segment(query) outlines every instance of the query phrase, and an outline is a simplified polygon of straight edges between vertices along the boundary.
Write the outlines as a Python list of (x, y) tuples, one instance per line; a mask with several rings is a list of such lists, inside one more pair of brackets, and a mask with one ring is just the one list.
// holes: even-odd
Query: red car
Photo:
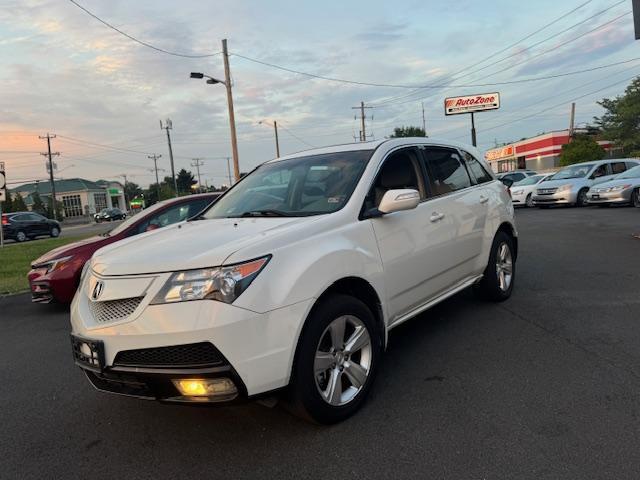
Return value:
[(215, 193), (207, 193), (176, 198), (158, 203), (125, 221), (110, 232), (56, 248), (43, 255), (32, 263), (32, 268), (28, 275), (33, 302), (40, 303), (49, 303), (53, 301), (61, 303), (70, 303), (78, 286), (82, 270), (86, 261), (90, 259), (94, 252), (102, 247), (125, 238), (185, 220), (199, 213), (220, 195)]

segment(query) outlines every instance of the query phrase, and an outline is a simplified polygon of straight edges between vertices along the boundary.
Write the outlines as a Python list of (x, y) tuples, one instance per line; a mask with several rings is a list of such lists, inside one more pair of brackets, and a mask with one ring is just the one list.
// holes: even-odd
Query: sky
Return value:
[[(76, 0), (86, 9), (129, 35), (164, 50), (187, 55), (206, 55), (221, 52), (221, 39), (228, 38), (241, 170), (245, 172), (276, 155), (272, 121), (278, 122), (281, 155), (321, 146), (352, 142), (359, 136), (359, 102), (375, 107), (366, 110), (367, 139), (382, 139), (400, 125), (421, 126), (423, 101), (428, 136), (470, 142), (469, 115), (444, 116), (444, 97), (498, 91), (501, 95), (501, 109), (475, 115), (479, 149), (567, 127), (571, 100), (576, 100), (576, 124), (583, 124), (602, 112), (596, 101), (618, 95), (640, 70), (640, 44), (634, 40), (631, 0), (509, 1), (332, 1), (172, 1)], [(51, 133), (58, 178), (123, 179), (147, 186), (155, 177), (151, 153), (163, 155), (158, 162), (161, 177), (170, 173), (166, 133), (158, 121), (170, 118), (176, 170), (190, 167), (193, 158), (202, 158), (202, 183), (220, 185), (227, 182), (227, 160), (231, 151), (225, 87), (188, 78), (192, 70), (224, 79), (223, 57), (187, 58), (163, 53), (142, 45), (110, 29), (67, 0), (0, 0), (0, 161), (4, 161), (10, 187), (26, 181), (46, 179), (44, 134)], [(310, 74), (365, 83), (411, 86), (457, 86), (419, 89), (361, 85), (311, 78), (247, 60), (238, 55)], [(505, 85), (470, 86), (556, 75), (634, 59), (639, 60), (574, 75)]]

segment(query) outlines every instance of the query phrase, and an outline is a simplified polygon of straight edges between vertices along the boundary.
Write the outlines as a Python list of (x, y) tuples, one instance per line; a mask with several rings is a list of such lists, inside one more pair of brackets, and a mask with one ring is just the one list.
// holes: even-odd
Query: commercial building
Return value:
[[(95, 182), (80, 178), (55, 180), (56, 199), (63, 205), (63, 214), (65, 218), (89, 216), (105, 208), (117, 207), (126, 210), (126, 205), (123, 186), (120, 182), (102, 180)], [(11, 190), (11, 194), (18, 194), (23, 197), (25, 203), (30, 210), (33, 206), (35, 192), (37, 192), (45, 205), (49, 203), (51, 194), (51, 186), (49, 182), (35, 182), (22, 185)]]
[[(561, 130), (543, 134), (489, 150), (484, 155), (495, 173), (500, 173), (520, 169), (529, 169), (541, 172), (554, 171), (560, 167), (560, 153), (563, 145), (569, 143), (569, 130)], [(597, 141), (609, 153), (613, 148), (611, 141)]]

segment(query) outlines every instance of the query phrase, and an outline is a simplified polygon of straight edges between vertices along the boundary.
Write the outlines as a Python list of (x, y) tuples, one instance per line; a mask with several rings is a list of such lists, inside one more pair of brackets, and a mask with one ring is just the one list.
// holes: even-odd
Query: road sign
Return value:
[(445, 115), (451, 115), (471, 113), (488, 110), (498, 109), (500, 106), (500, 95), (497, 91), (493, 93), (472, 95), (465, 96), (445, 98), (444, 104), (445, 108)]

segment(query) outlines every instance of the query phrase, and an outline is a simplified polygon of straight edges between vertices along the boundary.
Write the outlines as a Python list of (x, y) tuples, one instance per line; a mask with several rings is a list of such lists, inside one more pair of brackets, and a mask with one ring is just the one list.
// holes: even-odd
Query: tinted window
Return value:
[(46, 218), (41, 215), (35, 213), (31, 213), (30, 215), (29, 213), (30, 219), (30, 220), (35, 221), (39, 221), (46, 220)]
[(19, 215), (14, 215), (12, 218), (13, 221), (17, 221), (21, 222), (28, 221), (28, 215), (26, 214), (21, 214)]
[(493, 179), (489, 173), (485, 169), (481, 163), (475, 158), (467, 152), (463, 152), (463, 156), (470, 174), (474, 177), (476, 183), (480, 184), (492, 181)]
[(437, 196), (472, 186), (471, 181), (459, 155), (455, 150), (437, 147), (428, 147), (425, 151), (430, 189), (432, 195)]
[(395, 152), (386, 158), (378, 174), (374, 183), (365, 200), (365, 211), (378, 206), (384, 195), (388, 190), (397, 189), (413, 189), (421, 192), (421, 198), (425, 198), (424, 189), (422, 188), (420, 163), (417, 149), (411, 148), (407, 148)]
[(612, 174), (618, 174), (623, 172), (626, 170), (626, 166), (625, 162), (615, 162), (611, 163)]
[(592, 175), (592, 178), (596, 178), (604, 176), (608, 174), (607, 171), (607, 166), (606, 164), (602, 164), (595, 169)]
[(190, 217), (194, 216), (202, 211), (207, 206), (214, 200), (210, 199), (199, 199), (201, 200), (194, 201), (189, 203), (189, 212), (188, 216)]
[(189, 216), (190, 205), (185, 202), (179, 204), (166, 209), (156, 214), (151, 216), (145, 221), (138, 226), (137, 233), (141, 233), (147, 231), (160, 228), (186, 220)]

